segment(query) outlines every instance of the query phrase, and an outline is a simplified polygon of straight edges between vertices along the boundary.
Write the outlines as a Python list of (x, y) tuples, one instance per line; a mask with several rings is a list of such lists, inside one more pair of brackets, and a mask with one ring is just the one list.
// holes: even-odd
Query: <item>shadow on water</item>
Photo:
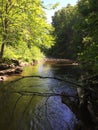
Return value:
[[(61, 97), (59, 96), (47, 96), (35, 95), (31, 92), (51, 93), (60, 93), (65, 90), (68, 94), (72, 94), (76, 93), (75, 88), (70, 87), (66, 84), (63, 82), (58, 81), (54, 79), (49, 79), (31, 78), (27, 78), (25, 79), (20, 80), (17, 82), (13, 82), (12, 84), (6, 83), (0, 83), (0, 130), (74, 130), (74, 126), (77, 122), (77, 120), (75, 116), (67, 106), (61, 103)], [(54, 64), (49, 64), (44, 63), (46, 64), (42, 64), (34, 66), (25, 67), (23, 72), (22, 75), (32, 75), (51, 76), (61, 77), (64, 76), (79, 77), (79, 72), (75, 66), (65, 66)], [(20, 92), (24, 92), (27, 91), (33, 94), (27, 95), (29, 94), (18, 93)], [(13, 77), (9, 77), (9, 81), (19, 77), (11, 76)]]

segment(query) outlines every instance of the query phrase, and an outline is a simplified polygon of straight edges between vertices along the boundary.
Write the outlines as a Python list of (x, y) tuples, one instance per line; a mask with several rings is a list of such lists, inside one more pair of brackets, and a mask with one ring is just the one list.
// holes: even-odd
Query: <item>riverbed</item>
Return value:
[[(56, 79), (48, 78), (41, 78), (36, 76), (47, 77), (68, 78), (71, 80), (77, 80), (79, 79), (81, 74), (79, 73), (81, 72), (78, 66), (74, 65), (66, 65), (65, 63), (61, 64), (58, 62), (52, 63), (46, 62), (33, 66), (29, 66), (25, 67), (23, 73), (20, 75), (15, 75), (8, 77), (8, 81), (0, 83), (0, 130), (74, 130), (74, 125), (78, 122), (73, 112), (66, 105), (61, 102), (61, 97), (59, 96), (48, 95), (47, 97), (47, 94), (52, 94), (54, 93), (59, 94), (63, 91), (64, 91), (68, 94), (70, 94), (74, 95), (76, 91), (76, 89), (73, 85)], [(23, 76), (29, 76), (31, 77), (21, 78)], [(18, 79), (20, 80), (15, 80)]]

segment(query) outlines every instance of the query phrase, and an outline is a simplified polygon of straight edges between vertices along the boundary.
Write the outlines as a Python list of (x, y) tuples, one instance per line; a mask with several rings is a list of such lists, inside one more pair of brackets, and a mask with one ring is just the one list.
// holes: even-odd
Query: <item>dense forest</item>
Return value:
[(98, 32), (98, 1), (94, 0), (79, 0), (77, 4), (75, 6), (71, 6), (70, 4), (60, 10), (58, 10), (55, 14), (52, 19), (52, 24), (54, 28), (54, 35), (56, 39), (56, 44), (52, 48), (50, 51), (50, 55), (51, 53), (53, 57), (66, 58), (78, 60), (83, 66), (86, 69), (91, 72), (93, 72), (97, 73), (98, 67), (98, 36), (97, 38)]
[(29, 62), (33, 59), (37, 60), (44, 57), (45, 55), (49, 57), (57, 58), (61, 58), (72, 59), (76, 60), (83, 65), (84, 68), (91, 72), (97, 73), (98, 67), (98, 36), (97, 38), (98, 32), (98, 1), (94, 0), (79, 0), (75, 6), (72, 6), (69, 4), (56, 12), (52, 18), (52, 24), (47, 23), (45, 11), (45, 7), (43, 2), (39, 0), (27, 0), (29, 1), (23, 0), (19, 0), (21, 1), (15, 0), (0, 0), (0, 62), (4, 59), (8, 60), (12, 58)]

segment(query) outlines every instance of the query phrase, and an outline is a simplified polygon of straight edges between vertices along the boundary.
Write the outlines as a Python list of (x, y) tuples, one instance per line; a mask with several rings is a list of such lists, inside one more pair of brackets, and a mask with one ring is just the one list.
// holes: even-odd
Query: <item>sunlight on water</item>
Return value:
[[(70, 94), (75, 92), (74, 89), (70, 88), (66, 84), (53, 79), (49, 79), (31, 78), (25, 78), (21, 80), (19, 80), (19, 81), (9, 85), (9, 87), (6, 87), (7, 93), (3, 91), (4, 88), (5, 90), (5, 86), (3, 89), (3, 84), (0, 83), (0, 87), (2, 86), (2, 91), (0, 91), (0, 105), (0, 116), (1, 117), (0, 124), (0, 130), (74, 130), (74, 125), (77, 121), (74, 114), (71, 111), (67, 106), (61, 103), (61, 97), (53, 97), (55, 96), (46, 97), (38, 95), (26, 95), (22, 93), (18, 93), (27, 91), (31, 93), (32, 92), (51, 93), (55, 92), (56, 93), (60, 93), (63, 91), (65, 91)], [(32, 75), (51, 76), (60, 76), (62, 71), (62, 75), (66, 75), (67, 70), (66, 72), (65, 70), (61, 71), (61, 66), (56, 67), (51, 65), (52, 64), (41, 64), (41, 65), (25, 67), (23, 72), (22, 75)], [(10, 80), (14, 79), (19, 76), (13, 76), (8, 79)]]

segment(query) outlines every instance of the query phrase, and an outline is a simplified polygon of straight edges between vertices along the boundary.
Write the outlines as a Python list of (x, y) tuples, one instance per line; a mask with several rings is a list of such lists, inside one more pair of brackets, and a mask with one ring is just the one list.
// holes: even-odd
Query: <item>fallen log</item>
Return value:
[(30, 75), (32, 76), (26, 75), (28, 76), (21, 76), (21, 77), (14, 80), (10, 82), (8, 82), (10, 83), (6, 85), (9, 86), (14, 83), (20, 80), (27, 78), (37, 78), (46, 79), (50, 79), (57, 80), (61, 82), (65, 82), (69, 84), (71, 84), (76, 87), (76, 86), (83, 87), (81, 85), (75, 82), (71, 81), (67, 79), (64, 79), (57, 77), (44, 76), (36, 75)]

